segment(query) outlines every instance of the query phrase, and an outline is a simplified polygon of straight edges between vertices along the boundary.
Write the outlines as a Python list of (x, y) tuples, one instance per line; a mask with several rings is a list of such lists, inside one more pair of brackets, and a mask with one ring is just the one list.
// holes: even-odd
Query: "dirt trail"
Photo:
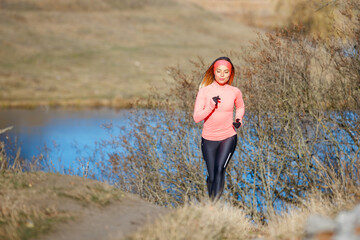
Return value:
[(142, 199), (137, 195), (124, 192), (104, 182), (77, 176), (42, 172), (19, 172), (5, 171), (0, 174), (0, 215), (4, 224), (0, 224), (0, 239), (11, 239), (15, 240), (26, 239), (57, 240), (119, 240), (132, 233), (162, 214), (171, 213), (169, 209), (152, 204)]
[(84, 208), (81, 215), (76, 220), (61, 224), (56, 226), (56, 230), (49, 234), (39, 239), (44, 240), (106, 240), (118, 240), (136, 231), (150, 221), (161, 215), (169, 212), (169, 210), (149, 203), (135, 196), (128, 196), (120, 202), (114, 203), (109, 206), (102, 208)]

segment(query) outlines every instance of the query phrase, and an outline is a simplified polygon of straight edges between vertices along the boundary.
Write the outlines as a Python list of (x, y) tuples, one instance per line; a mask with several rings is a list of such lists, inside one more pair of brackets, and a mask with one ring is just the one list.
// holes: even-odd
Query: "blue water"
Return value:
[[(112, 134), (118, 134), (119, 131), (116, 130), (129, 124), (129, 110), (115, 110), (103, 108), (105, 109), (94, 109), (96, 110), (86, 109), (79, 110), (73, 109), (42, 109), (28, 110), (20, 109), (0, 110), (0, 130), (13, 125), (13, 129), (7, 132), (7, 138), (12, 143), (16, 142), (21, 148), (21, 157), (27, 159), (37, 158), (41, 154), (46, 154), (47, 159), (51, 162), (54, 171), (62, 171), (69, 168), (78, 167), (79, 157), (93, 154), (94, 149), (97, 141), (105, 139), (109, 137), (106, 127), (108, 125), (116, 126), (112, 129), (116, 131)], [(5, 136), (4, 134), (0, 137), (4, 140)]]

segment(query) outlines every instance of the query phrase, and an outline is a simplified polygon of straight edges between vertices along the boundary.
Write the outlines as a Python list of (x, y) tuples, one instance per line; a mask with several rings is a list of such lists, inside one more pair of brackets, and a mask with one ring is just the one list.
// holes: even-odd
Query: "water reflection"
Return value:
[(72, 109), (43, 109), (39, 108), (34, 110), (14, 109), (4, 110), (0, 110), (0, 129), (10, 126), (14, 127), (8, 134), (10, 139), (15, 139), (21, 144), (21, 157), (29, 159), (44, 152), (45, 145), (49, 151), (49, 156), (55, 168), (59, 170), (64, 168), (75, 167), (76, 159), (81, 155), (91, 154), (94, 149), (96, 141), (108, 138), (108, 133), (104, 129), (103, 125), (110, 124), (121, 127), (128, 125), (130, 110), (114, 110), (105, 108), (101, 109), (84, 109), (80, 110)]

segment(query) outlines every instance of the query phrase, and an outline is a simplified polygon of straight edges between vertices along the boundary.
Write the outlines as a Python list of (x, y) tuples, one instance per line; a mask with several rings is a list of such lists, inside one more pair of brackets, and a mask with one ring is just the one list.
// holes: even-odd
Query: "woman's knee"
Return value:
[(210, 174), (212, 175), (208, 175), (207, 178), (207, 182), (210, 183), (214, 182), (215, 177), (214, 174)]
[(218, 178), (220, 178), (224, 176), (225, 172), (225, 168), (222, 167), (224, 166), (220, 166), (216, 168), (215, 171), (215, 176)]

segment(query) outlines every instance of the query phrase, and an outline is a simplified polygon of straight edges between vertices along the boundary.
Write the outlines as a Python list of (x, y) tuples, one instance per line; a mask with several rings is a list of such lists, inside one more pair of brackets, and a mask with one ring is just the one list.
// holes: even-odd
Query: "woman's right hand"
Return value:
[(216, 96), (211, 99), (213, 100), (210, 100), (210, 104), (212, 108), (218, 107), (217, 106), (220, 101), (221, 100), (219, 96)]

